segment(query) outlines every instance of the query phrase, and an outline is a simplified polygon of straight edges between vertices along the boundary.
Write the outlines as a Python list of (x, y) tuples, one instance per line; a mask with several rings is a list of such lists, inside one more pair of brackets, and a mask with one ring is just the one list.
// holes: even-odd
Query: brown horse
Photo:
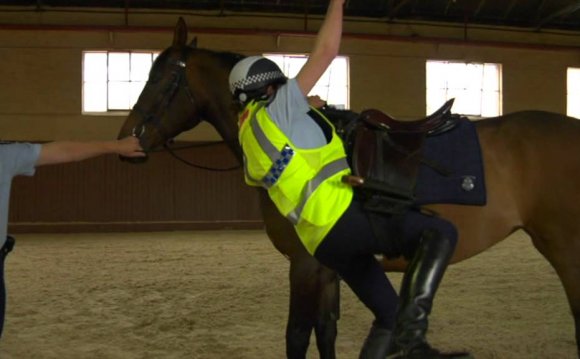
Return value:
[[(529, 234), (534, 245), (553, 266), (562, 282), (575, 320), (576, 338), (580, 356), (580, 232), (580, 193), (576, 187), (580, 177), (580, 122), (559, 114), (535, 111), (525, 111), (476, 122), (476, 128), (482, 151), (487, 189), (487, 205), (481, 206), (439, 204), (428, 206), (457, 225), (460, 238), (452, 261), (457, 262), (478, 254), (502, 240), (518, 229), (523, 229)], [(237, 139), (237, 116), (228, 87), (228, 73), (242, 55), (199, 49), (192, 44), (187, 44), (187, 28), (180, 18), (175, 29), (173, 44), (157, 58), (152, 68), (149, 80), (133, 110), (120, 131), (119, 138), (133, 133), (139, 137), (145, 150), (157, 148), (178, 134), (194, 127), (203, 120), (212, 124), (238, 157), (241, 151)], [(263, 190), (258, 190), (260, 204), (267, 233), (275, 247), (290, 259), (290, 308), (286, 334), (287, 357), (292, 358), (305, 358), (311, 332), (314, 328), (321, 358), (335, 358), (336, 321), (339, 315), (339, 286), (336, 274), (318, 263), (302, 246), (289, 222), (280, 215)], [(386, 271), (403, 271), (406, 263), (384, 261)]]

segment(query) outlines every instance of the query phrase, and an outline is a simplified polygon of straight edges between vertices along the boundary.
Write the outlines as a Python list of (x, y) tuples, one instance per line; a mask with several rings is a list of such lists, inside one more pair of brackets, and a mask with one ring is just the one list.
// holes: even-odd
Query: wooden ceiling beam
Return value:
[(412, 7), (412, 11), (414, 15), (417, 11), (417, 7), (419, 4), (419, 0), (414, 0)]
[(412, 0), (401, 0), (399, 3), (390, 10), (388, 16), (391, 20), (395, 18), (401, 9), (411, 1)]
[(474, 12), (473, 17), (476, 18), (478, 17), (481, 11), (485, 5), (486, 4), (486, 0), (480, 0), (480, 1), (477, 7)]
[(547, 0), (540, 0), (537, 8), (536, 15), (535, 19), (540, 19), (542, 16), (542, 12), (546, 3), (547, 3)]
[(502, 16), (503, 20), (509, 19), (508, 18), (509, 16), (517, 4), (518, 2), (518, 0), (512, 0), (508, 6), (506, 8)]
[(451, 8), (452, 4), (455, 3), (455, 0), (448, 0), (445, 8), (444, 15), (447, 16), (450, 8)]
[(556, 11), (540, 20), (536, 25), (535, 31), (538, 31), (546, 24), (550, 22), (555, 19), (568, 15), (580, 10), (580, 1), (575, 1), (574, 3), (564, 7)]

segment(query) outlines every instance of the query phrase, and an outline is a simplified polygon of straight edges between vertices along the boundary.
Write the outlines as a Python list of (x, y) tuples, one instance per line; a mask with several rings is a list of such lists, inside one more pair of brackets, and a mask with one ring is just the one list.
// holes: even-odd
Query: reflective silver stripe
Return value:
[(341, 158), (329, 163), (320, 170), (315, 177), (310, 180), (303, 188), (300, 196), (301, 200), (297, 207), (286, 216), (293, 224), (297, 224), (300, 218), (305, 205), (312, 194), (318, 187), (321, 184), (326, 180), (341, 171), (349, 168), (346, 158)]
[(261, 181), (256, 179), (251, 176), (247, 168), (247, 160), (245, 155), (243, 155), (244, 172), (247, 178), (253, 182), (256, 184), (254, 185), (260, 185), (261, 183)]
[(254, 115), (250, 122), (251, 127), (257, 140), (259, 144), (262, 149), (270, 159), (273, 163), (278, 158), (279, 152), (273, 144), (269, 140), (264, 132), (260, 126), (256, 117), (256, 113), (260, 110), (258, 109), (254, 114)]
[[(270, 169), (261, 180), (263, 186), (268, 189), (269, 188), (276, 183), (291, 160), (294, 154), (294, 150), (289, 145), (285, 145), (280, 151), (272, 144), (259, 124), (256, 115), (259, 109), (254, 112), (254, 117), (250, 120), (250, 125), (256, 139), (262, 150), (269, 158), (272, 163), (272, 165)], [(249, 178), (254, 179), (248, 176)], [(246, 172), (248, 174), (247, 169)]]

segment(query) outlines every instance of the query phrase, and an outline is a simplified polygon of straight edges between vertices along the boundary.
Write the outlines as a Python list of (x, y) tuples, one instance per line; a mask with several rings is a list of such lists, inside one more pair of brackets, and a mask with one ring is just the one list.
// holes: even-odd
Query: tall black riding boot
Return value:
[(403, 279), (400, 292), (400, 304), (397, 312), (396, 325), (394, 332), (392, 354), (387, 358), (403, 358), (424, 359), (447, 358), (473, 358), (467, 353), (441, 353), (435, 349), (431, 348), (426, 339), (426, 334), (428, 327), (428, 317), (431, 311), (434, 297), (454, 250), (454, 246), (449, 239), (441, 235), (436, 231), (428, 230), (423, 233), (419, 247), (411, 261)]
[(360, 352), (359, 359), (386, 359), (391, 345), (392, 331), (388, 329), (382, 328), (378, 326), (373, 324)]

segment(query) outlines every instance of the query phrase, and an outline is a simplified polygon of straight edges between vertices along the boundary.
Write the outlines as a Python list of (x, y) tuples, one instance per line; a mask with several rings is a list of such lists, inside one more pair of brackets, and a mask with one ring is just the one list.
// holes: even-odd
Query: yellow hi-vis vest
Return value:
[(350, 173), (343, 144), (332, 125), (321, 113), (317, 111), (332, 129), (332, 140), (323, 147), (310, 149), (297, 148), (269, 117), (264, 103), (251, 101), (245, 108), (239, 119), (239, 139), (244, 155), (245, 180), (248, 185), (265, 187), (271, 199), (281, 213), (293, 223), (299, 237), (309, 253), (313, 254), (318, 246), (350, 204), (353, 194), (352, 188), (341, 181), (341, 177)]

